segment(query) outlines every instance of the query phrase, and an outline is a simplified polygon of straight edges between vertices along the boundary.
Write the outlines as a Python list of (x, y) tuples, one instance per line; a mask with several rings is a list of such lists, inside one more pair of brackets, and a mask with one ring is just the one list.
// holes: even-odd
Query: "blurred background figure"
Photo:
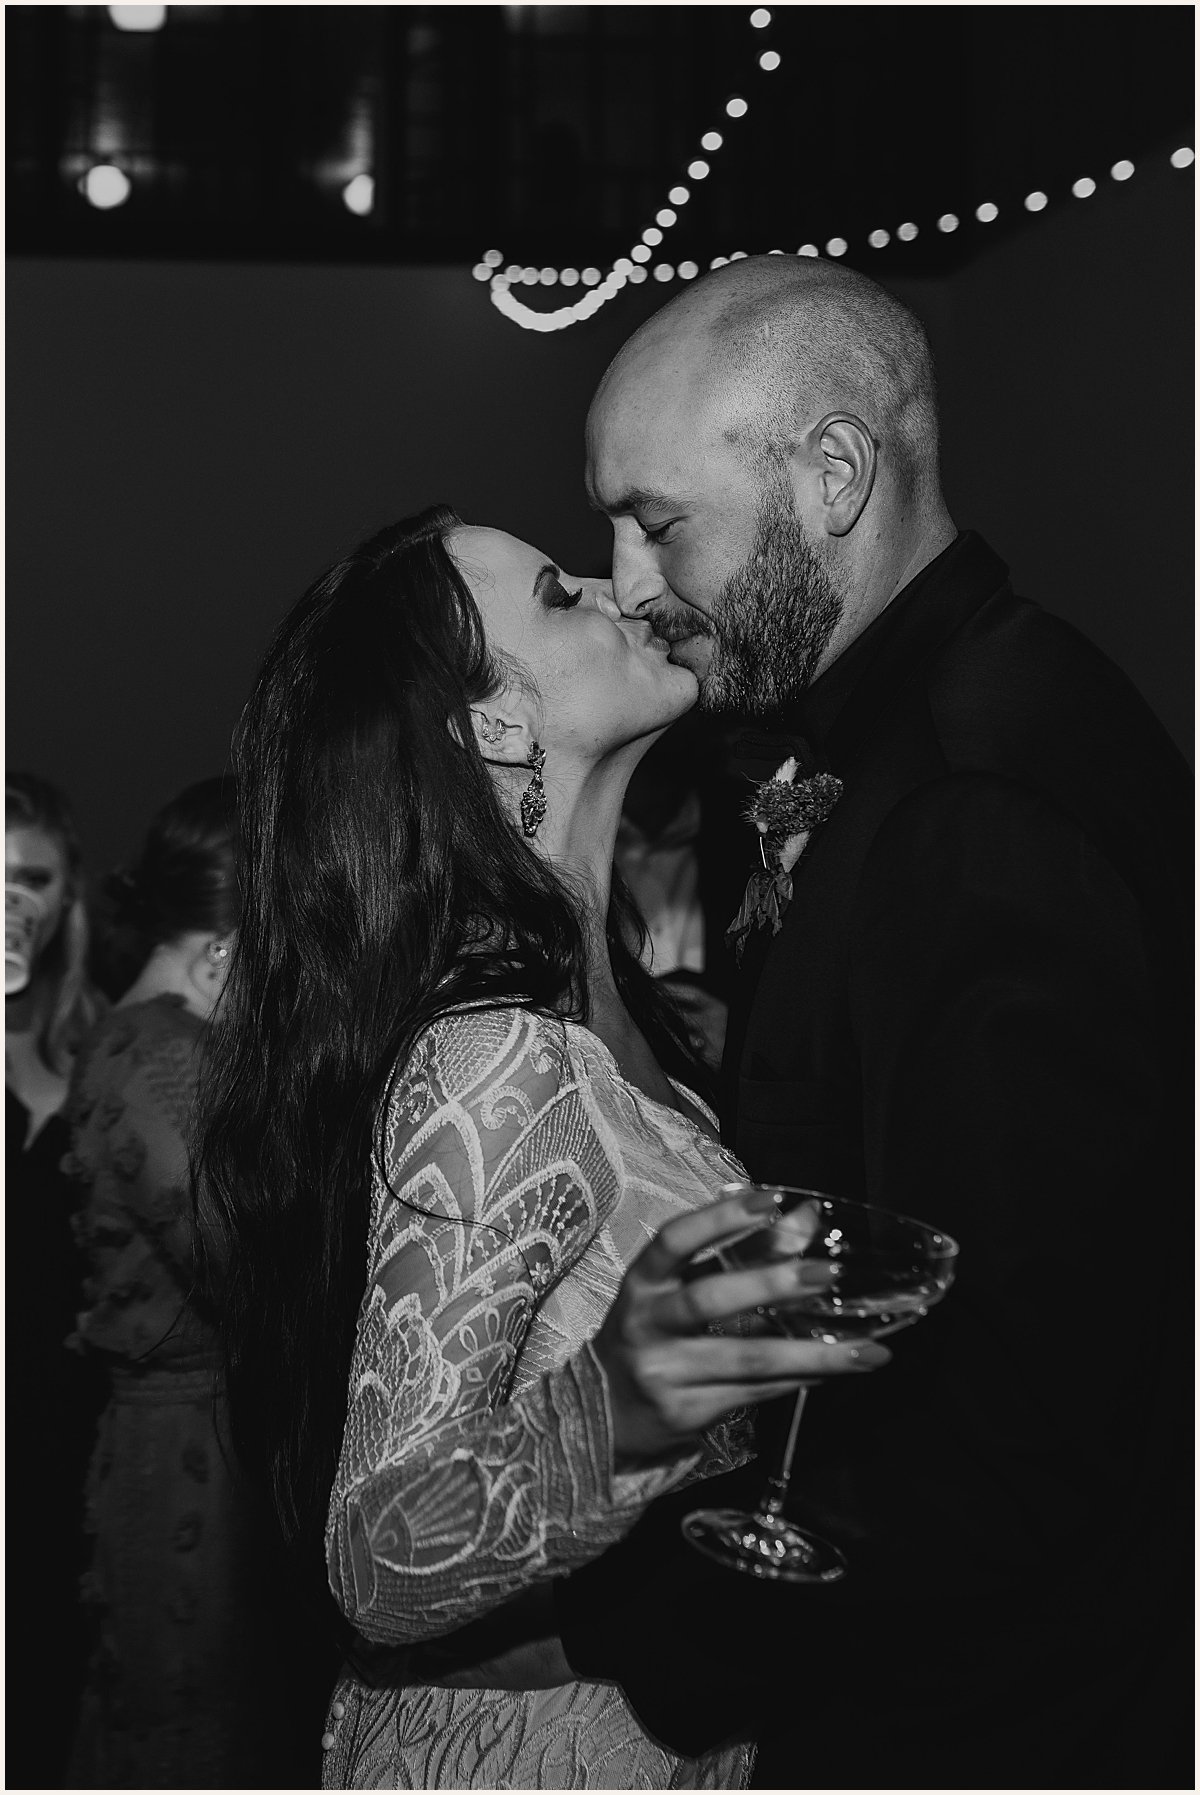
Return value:
[(80, 848), (68, 800), (57, 788), (30, 773), (10, 773), (6, 780), (6, 1331), (7, 1365), (6, 1592), (7, 1698), (6, 1787), (62, 1785), (72, 1717), (78, 1703), (85, 1653), (79, 1602), (82, 1484), (97, 1411), (97, 1382), (89, 1366), (67, 1348), (80, 1300), (78, 1263), (70, 1229), (70, 1191), (58, 1168), (68, 1141), (62, 1113), (75, 1052), (103, 1005), (88, 976), (88, 923)]
[(73, 1061), (83, 1036), (97, 1018), (101, 1006), (88, 974), (89, 930), (79, 843), (68, 801), (56, 787), (30, 773), (10, 773), (6, 780), (6, 1086), (11, 1105), (18, 1104), (26, 1116), (22, 1147), (29, 1148), (62, 1106)]
[(666, 985), (685, 1019), (691, 1046), (714, 1077), (720, 1065), (727, 1018), (727, 973), (722, 930), (736, 907), (736, 895), (730, 899), (720, 874), (721, 858), (732, 847), (736, 868), (745, 859), (744, 839), (731, 844), (713, 811), (718, 742), (696, 713), (678, 723), (652, 747), (634, 773), (626, 795), (616, 846), (616, 864), (645, 922), (648, 936), (643, 958), (656, 978)]
[(104, 1369), (107, 1397), (88, 1483), (90, 1566), (85, 1586), (93, 1641), (71, 1781), (82, 1787), (279, 1787), (301, 1781), (302, 1765), (281, 1762), (279, 1739), (316, 1737), (311, 1709), (306, 1729), (285, 1722), (294, 1631), (273, 1578), (274, 1548), (226, 1445), (213, 1309), (196, 1288), (196, 1234), (188, 1157), (188, 1134), (202, 1047), (226, 979), (238, 913), (233, 790), (216, 778), (187, 788), (154, 818), (138, 866), (109, 881), (119, 958), (138, 967), (133, 983), (90, 1038), (76, 1065), (68, 1111), (73, 1146), (65, 1168), (85, 1186), (75, 1227), (87, 1266), (79, 1330), (85, 1350)]

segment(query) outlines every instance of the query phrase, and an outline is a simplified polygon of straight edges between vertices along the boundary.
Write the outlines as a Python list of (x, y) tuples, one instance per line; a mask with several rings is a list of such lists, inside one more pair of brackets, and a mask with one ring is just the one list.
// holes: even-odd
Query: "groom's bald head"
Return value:
[(875, 438), (882, 476), (908, 497), (936, 489), (938, 440), (934, 369), (927, 339), (918, 319), (871, 280), (839, 264), (814, 259), (765, 256), (734, 261), (682, 293), (643, 325), (617, 355), (598, 387), (592, 417), (600, 421), (644, 385), (662, 399), (684, 399), (682, 427), (691, 429), (701, 412), (718, 424), (724, 439), (754, 456), (785, 455), (797, 432), (827, 413), (848, 412), (861, 418)]
[(839, 265), (812, 259), (759, 257), (734, 262), (690, 287), (648, 321), (619, 352), (600, 384), (588, 418), (588, 479), (594, 502), (614, 521), (613, 591), (626, 615), (648, 616), (701, 681), (703, 701), (714, 708), (770, 710), (786, 705), (954, 534), (939, 493), (934, 378), (928, 343), (918, 321), (872, 281)]

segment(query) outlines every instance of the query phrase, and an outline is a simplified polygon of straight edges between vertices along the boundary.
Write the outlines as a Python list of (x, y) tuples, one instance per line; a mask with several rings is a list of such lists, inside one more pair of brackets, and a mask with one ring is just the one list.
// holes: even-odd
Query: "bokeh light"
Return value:
[(90, 168), (82, 178), (80, 185), (84, 196), (92, 206), (98, 209), (112, 209), (126, 202), (131, 192), (131, 183), (124, 171), (112, 164), (97, 164)]

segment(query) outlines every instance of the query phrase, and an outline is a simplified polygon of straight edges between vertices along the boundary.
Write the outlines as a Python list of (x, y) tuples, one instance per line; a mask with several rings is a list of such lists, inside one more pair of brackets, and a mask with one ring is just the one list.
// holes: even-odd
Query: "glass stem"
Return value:
[(775, 1471), (768, 1479), (764, 1489), (760, 1512), (765, 1517), (775, 1518), (781, 1514), (786, 1500), (799, 1427), (809, 1392), (809, 1385), (802, 1385), (798, 1390), (784, 1447)]

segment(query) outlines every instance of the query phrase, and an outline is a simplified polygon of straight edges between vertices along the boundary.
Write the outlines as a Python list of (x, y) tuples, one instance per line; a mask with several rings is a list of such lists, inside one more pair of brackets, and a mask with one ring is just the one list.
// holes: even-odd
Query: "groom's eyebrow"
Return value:
[(633, 512), (665, 514), (678, 510), (679, 500), (645, 489), (634, 488), (628, 491), (611, 504), (605, 504), (593, 495), (592, 500), (593, 508), (599, 509), (611, 516), (626, 515)]

